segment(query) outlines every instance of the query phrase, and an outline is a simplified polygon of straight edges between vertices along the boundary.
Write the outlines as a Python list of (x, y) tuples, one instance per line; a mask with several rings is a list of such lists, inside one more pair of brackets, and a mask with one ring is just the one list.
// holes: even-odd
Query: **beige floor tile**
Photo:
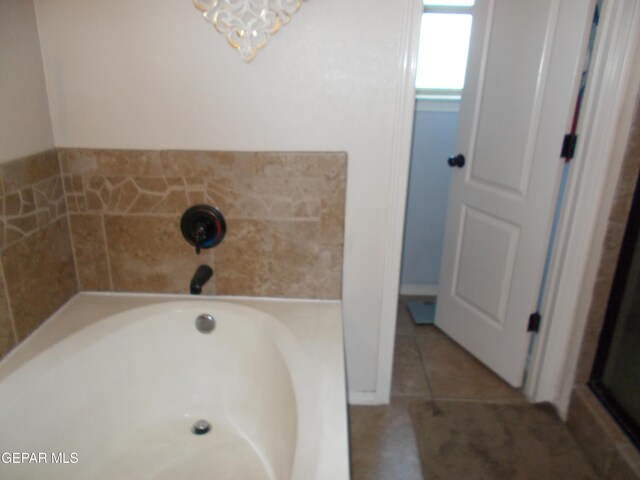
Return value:
[(572, 398), (567, 420), (567, 424), (573, 434), (576, 441), (586, 453), (594, 470), (600, 474), (604, 475), (614, 447), (611, 435), (619, 435), (618, 440), (624, 440), (624, 436), (614, 424), (613, 419), (602, 414), (603, 409), (596, 398), (588, 388), (584, 386), (574, 391)]
[(423, 478), (415, 439), (408, 408), (408, 401), (404, 399), (394, 398), (389, 406), (351, 406), (349, 410), (352, 476), (352, 480), (419, 480)]
[(405, 302), (399, 301), (397, 309), (396, 328), (396, 335), (406, 335), (411, 336), (415, 335), (415, 325), (406, 306)]
[(604, 478), (606, 480), (636, 480), (640, 479), (640, 454), (635, 446), (631, 444), (619, 445), (612, 453)]
[(406, 336), (397, 336), (395, 344), (392, 384), (392, 395), (417, 395), (430, 398), (430, 394), (418, 347), (414, 338)]
[(353, 480), (411, 480), (424, 478), (430, 480), (526, 480), (549, 479), (594, 480), (598, 478), (567, 429), (550, 406), (529, 405), (520, 393), (509, 386), (436, 327), (414, 325), (404, 304), (405, 296), (399, 304), (391, 405), (375, 407), (350, 406), (350, 437)]
[(434, 325), (416, 325), (415, 331), (416, 335), (421, 336), (432, 336), (447, 337), (445, 333), (436, 326)]
[(521, 393), (508, 385), (461, 347), (445, 335), (420, 335), (417, 340), (433, 398), (444, 398), (507, 402), (525, 402), (524, 398)]
[(573, 440), (568, 430), (550, 406), (525, 404), (511, 405), (453, 401), (412, 402), (409, 407), (425, 479), (433, 480), (474, 480), (478, 479), (495, 480), (594, 480), (598, 478)]
[(400, 295), (398, 303), (398, 308), (396, 328), (396, 335), (406, 335), (443, 334), (439, 329), (433, 325), (417, 325), (413, 320), (407, 305), (408, 302), (413, 301), (435, 301), (435, 297), (431, 296), (418, 296)]

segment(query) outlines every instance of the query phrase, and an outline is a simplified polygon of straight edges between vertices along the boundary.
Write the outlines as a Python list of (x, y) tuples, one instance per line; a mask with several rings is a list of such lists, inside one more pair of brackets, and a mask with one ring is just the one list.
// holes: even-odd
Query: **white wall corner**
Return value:
[(415, 0), (405, 0), (401, 27), (402, 36), (399, 46), (398, 57), (400, 61), (398, 65), (392, 150), (393, 161), (390, 162), (388, 212), (386, 232), (388, 232), (383, 283), (383, 293), (380, 324), (376, 390), (376, 401), (380, 404), (388, 403), (390, 398), (397, 310), (402, 254), (404, 228), (415, 102), (415, 81), (418, 50), (418, 40), (421, 16), (423, 8), (422, 3)]
[(29, 1), (0, 2), (0, 64), (4, 73), (0, 76), (0, 125), (0, 162), (8, 161), (49, 150), (55, 146), (44, 74), (42, 56), (36, 14), (33, 3)]

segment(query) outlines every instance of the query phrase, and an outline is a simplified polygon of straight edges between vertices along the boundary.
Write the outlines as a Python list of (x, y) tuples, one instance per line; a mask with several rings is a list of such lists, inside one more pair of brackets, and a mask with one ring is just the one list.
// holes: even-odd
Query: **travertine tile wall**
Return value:
[[(174, 293), (187, 293), (191, 276), (200, 263), (214, 267), (215, 275), (202, 292), (234, 295), (337, 299), (341, 297), (346, 173), (346, 153), (268, 153), (59, 149), (0, 165), (0, 352), (0, 358), (79, 290)], [(220, 246), (197, 255), (180, 234), (179, 221), (184, 209), (199, 202), (215, 205), (225, 214), (228, 235)]]
[[(187, 293), (191, 276), (199, 264), (206, 263), (214, 268), (214, 277), (202, 292), (235, 295), (337, 299), (341, 296), (346, 166), (346, 153), (259, 153), (180, 151), (138, 151), (79, 149), (60, 149), (59, 153), (68, 209), (80, 290)], [(222, 244), (197, 256), (182, 237), (179, 227), (180, 216), (186, 208), (197, 203), (211, 204), (219, 208), (227, 220), (227, 235)]]
[(28, 335), (55, 310), (77, 292), (76, 278), (57, 152), (52, 150), (0, 165), (0, 358)]
[(581, 349), (575, 383), (575, 387), (570, 406), (568, 424), (573, 434), (586, 452), (596, 470), (603, 478), (620, 479), (640, 479), (640, 454), (611, 418), (586, 386), (591, 372), (606, 311), (610, 292), (627, 221), (640, 169), (640, 105), (637, 104), (635, 117), (626, 149), (621, 172), (618, 181), (614, 200), (609, 216), (606, 235), (602, 247), (602, 254), (594, 287)]

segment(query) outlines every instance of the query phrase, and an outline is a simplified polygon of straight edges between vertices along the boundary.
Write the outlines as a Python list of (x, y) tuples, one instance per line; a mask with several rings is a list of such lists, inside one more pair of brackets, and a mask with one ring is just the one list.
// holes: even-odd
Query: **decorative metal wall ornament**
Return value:
[(202, 12), (206, 20), (212, 23), (218, 32), (225, 36), (230, 45), (237, 50), (246, 62), (250, 62), (254, 57), (259, 49), (267, 44), (271, 36), (278, 32), (281, 26), (288, 23), (301, 6), (302, 0), (193, 0), (195, 7)]

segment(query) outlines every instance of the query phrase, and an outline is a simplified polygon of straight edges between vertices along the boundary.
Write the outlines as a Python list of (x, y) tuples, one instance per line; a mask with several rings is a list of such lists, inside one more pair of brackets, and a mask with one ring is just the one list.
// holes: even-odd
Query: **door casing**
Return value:
[[(532, 354), (531, 368), (523, 390), (530, 401), (549, 401), (555, 404), (562, 414), (566, 414), (584, 324), (580, 308), (582, 290), (593, 284), (594, 273), (587, 268), (591, 263), (590, 246), (604, 235), (597, 231), (598, 209), (610, 206), (612, 193), (605, 189), (607, 180), (619, 172), (622, 156), (619, 141), (628, 137), (634, 104), (628, 100), (640, 87), (640, 6), (636, 0), (605, 0), (599, 28), (601, 38), (593, 58), (594, 79), (587, 90), (582, 123), (582, 135), (591, 140), (579, 146), (575, 159), (577, 163), (566, 191), (566, 207), (561, 219), (555, 251), (551, 263), (547, 297), (543, 303), (543, 325)], [(393, 158), (389, 190), (388, 247), (385, 261), (384, 290), (381, 313), (376, 391), (369, 395), (350, 396), (351, 403), (370, 404), (386, 404), (390, 399), (396, 316), (405, 210), (414, 109), (414, 89), (417, 48), (422, 2), (415, 0), (405, 0), (398, 70), (397, 98), (393, 136)]]

